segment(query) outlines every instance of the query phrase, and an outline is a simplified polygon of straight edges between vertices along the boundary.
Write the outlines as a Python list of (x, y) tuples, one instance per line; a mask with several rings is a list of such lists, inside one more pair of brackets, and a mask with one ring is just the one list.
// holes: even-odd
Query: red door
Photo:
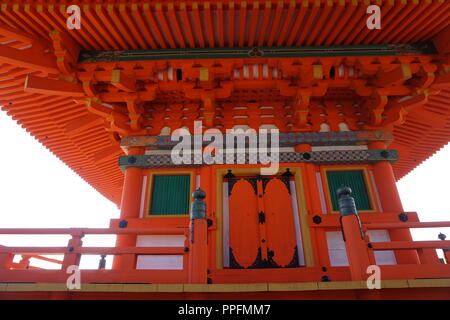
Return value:
[(229, 268), (266, 268), (299, 267), (296, 231), (294, 221), (289, 176), (254, 176), (252, 177), (236, 177), (228, 178), (228, 194), (229, 204), (228, 208), (229, 224)]

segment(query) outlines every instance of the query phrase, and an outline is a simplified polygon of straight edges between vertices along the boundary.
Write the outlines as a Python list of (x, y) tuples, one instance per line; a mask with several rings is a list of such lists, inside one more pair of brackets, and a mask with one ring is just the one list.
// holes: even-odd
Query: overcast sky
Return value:
[[(0, 161), (0, 215), (2, 228), (42, 228), (65, 227), (108, 227), (110, 218), (119, 218), (119, 212), (117, 206), (98, 193), (15, 122), (4, 112), (0, 110), (0, 134), (3, 138)], [(401, 180), (398, 184), (405, 211), (416, 211), (422, 221), (441, 221), (450, 220), (449, 188), (450, 174), (450, 146), (447, 146), (413, 172)], [(12, 246), (66, 246), (68, 238), (59, 236), (0, 236), (0, 244)], [(445, 232), (450, 237), (450, 229), (429, 229), (413, 230), (413, 237), (418, 240), (437, 240), (438, 232)], [(88, 236), (84, 238), (84, 245), (99, 246), (114, 246), (114, 236)], [(97, 268), (99, 256), (83, 257), (82, 268)], [(108, 266), (112, 263), (109, 257)], [(35, 262), (34, 265), (43, 265)]]

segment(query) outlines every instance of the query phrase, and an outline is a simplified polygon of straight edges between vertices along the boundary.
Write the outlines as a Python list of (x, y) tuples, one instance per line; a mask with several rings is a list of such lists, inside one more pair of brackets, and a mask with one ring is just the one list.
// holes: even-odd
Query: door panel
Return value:
[(258, 219), (257, 215), (258, 207), (257, 198), (252, 185), (249, 181), (240, 178), (232, 187), (232, 191), (229, 197), (229, 207), (230, 215), (229, 219), (230, 245), (230, 268), (246, 268), (251, 266), (257, 258), (260, 246)]
[(294, 222), (292, 198), (290, 192), (290, 176), (249, 176), (228, 178), (228, 210), (227, 216), (229, 223), (229, 257), (227, 265), (231, 268), (270, 268), (299, 267), (299, 259), (298, 246), (302, 249), (301, 236), (298, 241), (297, 233), (299, 226)]
[(268, 182), (263, 193), (265, 218), (266, 218), (265, 226), (267, 237), (267, 243), (269, 260), (271, 264), (280, 267), (284, 267), (288, 266), (293, 267), (299, 266), (298, 262), (297, 245), (291, 198), (289, 187), (289, 179), (281, 178), (271, 178)]

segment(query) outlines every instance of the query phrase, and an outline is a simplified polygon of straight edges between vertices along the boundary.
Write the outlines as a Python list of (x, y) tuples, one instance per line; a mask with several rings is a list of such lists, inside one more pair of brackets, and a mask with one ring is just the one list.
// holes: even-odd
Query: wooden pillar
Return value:
[[(382, 206), (384, 212), (400, 214), (404, 212), (400, 197), (396, 186), (396, 182), (391, 163), (388, 161), (381, 161), (373, 164), (373, 171), (378, 192)], [(395, 253), (396, 259), (398, 264), (418, 264), (420, 263), (418, 255), (416, 250), (397, 250)], [(389, 233), (391, 241), (413, 241), (411, 234), (409, 229), (390, 229)], [(385, 143), (381, 142), (373, 142), (369, 144), (369, 149), (386, 149)]]
[(191, 208), (190, 239), (190, 245), (189, 272), (189, 283), (207, 283), (208, 258), (207, 255), (207, 234), (206, 205), (203, 199), (207, 196), (200, 188), (193, 192), (194, 201)]
[[(120, 217), (121, 220), (139, 218), (142, 186), (142, 169), (134, 167), (130, 167), (126, 169), (125, 174), (121, 200)], [(136, 258), (135, 254), (125, 254), (114, 257), (112, 270), (129, 270), (135, 268)], [(132, 247), (136, 246), (136, 235), (117, 235), (116, 247)], [(144, 154), (144, 148), (130, 148), (127, 155), (140, 155)]]
[[(322, 214), (321, 202), (320, 200), (319, 189), (316, 178), (316, 165), (311, 163), (304, 163), (303, 165), (304, 171), (302, 175), (304, 178), (305, 194), (309, 201), (307, 201), (308, 205), (308, 221), (312, 220), (314, 216)], [(328, 248), (327, 247), (325, 231), (323, 228), (310, 228), (310, 235), (313, 249), (314, 263), (315, 266), (329, 266)], [(312, 147), (308, 144), (299, 144), (294, 147), (295, 152), (312, 152)]]
[(357, 281), (367, 280), (367, 268), (371, 264), (369, 256), (368, 243), (365, 241), (364, 236), (358, 215), (356, 210), (356, 206), (354, 200), (351, 196), (351, 188), (343, 186), (337, 190), (339, 200), (339, 204), (341, 224), (351, 275), (352, 280)]

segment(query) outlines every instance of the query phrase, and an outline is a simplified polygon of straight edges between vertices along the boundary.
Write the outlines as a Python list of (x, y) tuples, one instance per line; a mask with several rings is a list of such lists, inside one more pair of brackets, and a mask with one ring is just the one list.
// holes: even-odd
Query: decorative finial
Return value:
[(192, 202), (190, 215), (192, 220), (197, 219), (206, 219), (206, 203), (202, 200), (206, 198), (206, 193), (202, 190), (199, 187), (198, 189), (194, 191), (192, 195), (195, 200)]

